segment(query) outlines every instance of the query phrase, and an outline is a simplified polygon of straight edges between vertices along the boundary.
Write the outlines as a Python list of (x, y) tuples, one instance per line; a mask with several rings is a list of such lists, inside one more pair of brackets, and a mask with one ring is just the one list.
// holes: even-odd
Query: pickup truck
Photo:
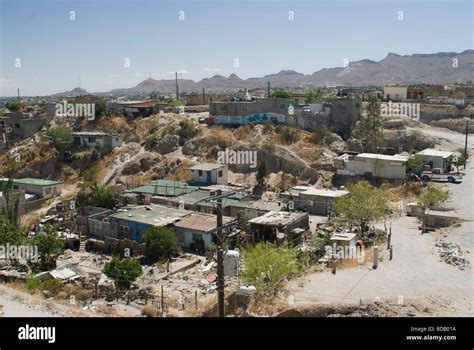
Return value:
[(443, 170), (439, 168), (434, 168), (428, 171), (423, 171), (421, 176), (422, 180), (426, 181), (435, 180), (446, 180), (451, 183), (460, 182), (462, 181), (462, 177), (463, 173), (459, 172), (443, 172)]

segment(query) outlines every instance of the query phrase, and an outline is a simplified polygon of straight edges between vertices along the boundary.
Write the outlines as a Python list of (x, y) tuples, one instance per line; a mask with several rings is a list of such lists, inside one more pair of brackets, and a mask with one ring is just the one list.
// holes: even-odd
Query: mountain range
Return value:
[[(291, 70), (285, 70), (258, 78), (241, 79), (235, 73), (229, 76), (215, 75), (197, 82), (189, 79), (178, 79), (179, 91), (188, 93), (193, 92), (201, 93), (203, 88), (208, 93), (227, 93), (245, 89), (266, 88), (269, 81), (272, 89), (295, 88), (309, 86), (379, 86), (399, 84), (406, 85), (423, 83), (427, 84), (464, 83), (469, 80), (474, 81), (474, 50), (470, 49), (460, 53), (450, 52), (442, 52), (430, 54), (399, 55), (391, 52), (383, 59), (377, 62), (367, 59), (348, 63), (347, 67), (325, 68), (310, 74), (304, 74)], [(115, 89), (105, 93), (98, 93), (118, 96), (123, 95), (140, 95), (154, 92), (167, 93), (175, 92), (175, 79), (157, 80), (149, 78), (130, 88)], [(71, 91), (53, 95), (58, 96), (73, 92), (82, 94), (85, 90), (77, 88)]]

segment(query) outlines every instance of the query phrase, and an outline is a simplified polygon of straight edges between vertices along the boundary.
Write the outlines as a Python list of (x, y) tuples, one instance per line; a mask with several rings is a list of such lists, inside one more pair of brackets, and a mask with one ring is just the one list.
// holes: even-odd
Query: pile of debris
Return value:
[(457, 267), (462, 270), (464, 270), (468, 267), (469, 263), (465, 256), (463, 251), (460, 246), (448, 241), (441, 240), (435, 245), (440, 249), (438, 249), (441, 260), (449, 264)]

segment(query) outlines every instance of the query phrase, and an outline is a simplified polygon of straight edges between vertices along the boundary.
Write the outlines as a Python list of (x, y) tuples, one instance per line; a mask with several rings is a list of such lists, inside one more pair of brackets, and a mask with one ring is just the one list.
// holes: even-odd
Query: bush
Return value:
[(72, 135), (72, 131), (70, 128), (62, 127), (53, 127), (55, 128), (51, 128), (47, 131), (47, 135), (52, 141), (54, 146), (58, 148), (66, 144), (71, 143), (73, 138)]
[(147, 317), (157, 317), (159, 313), (159, 310), (155, 307), (152, 305), (144, 305), (141, 310), (141, 314)]
[(331, 134), (331, 132), (330, 128), (326, 127), (318, 127), (313, 133), (311, 138), (313, 143), (318, 144), (320, 144), (324, 139), (326, 137)]
[(42, 284), (39, 278), (35, 275), (31, 274), (32, 275), (28, 275), (25, 282), (25, 286), (27, 290), (29, 293), (33, 293), (35, 291), (40, 289)]
[(439, 204), (442, 202), (446, 201), (449, 197), (449, 192), (440, 190), (433, 186), (428, 186), (420, 195), (417, 200), (418, 204), (425, 208), (430, 208)]
[(175, 230), (171, 228), (165, 227), (152, 227), (144, 234), (143, 239), (145, 243), (145, 254), (147, 258), (151, 261), (156, 261), (162, 258), (168, 257), (174, 253), (179, 249), (178, 241)]
[(47, 291), (51, 293), (53, 295), (55, 295), (62, 291), (63, 287), (63, 283), (59, 279), (53, 278), (54, 279), (49, 279), (42, 283), (42, 289)]
[(138, 277), (143, 273), (142, 266), (135, 260), (129, 258), (121, 260), (121, 259), (114, 257), (111, 261), (105, 264), (103, 271), (104, 274), (113, 279), (118, 287), (122, 287), (129, 288), (131, 283)]
[(298, 141), (299, 139), (299, 131), (298, 129), (294, 127), (278, 125), (275, 130), (281, 137), (284, 142), (288, 144), (294, 143)]
[(194, 122), (194, 121), (186, 119), (179, 122), (180, 129), (178, 132), (179, 136), (186, 138), (192, 138), (196, 136), (199, 132), (199, 129)]

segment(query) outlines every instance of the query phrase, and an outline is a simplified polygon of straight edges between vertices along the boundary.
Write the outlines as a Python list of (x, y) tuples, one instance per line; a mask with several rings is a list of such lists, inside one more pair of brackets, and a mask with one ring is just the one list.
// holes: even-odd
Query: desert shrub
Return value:
[(32, 274), (32, 275), (27, 276), (25, 284), (25, 287), (29, 293), (33, 293), (35, 291), (40, 289), (42, 284), (40, 279), (35, 275)]
[(148, 317), (156, 317), (159, 315), (159, 311), (158, 310), (155, 306), (151, 305), (146, 305), (142, 307), (141, 312), (142, 315)]

